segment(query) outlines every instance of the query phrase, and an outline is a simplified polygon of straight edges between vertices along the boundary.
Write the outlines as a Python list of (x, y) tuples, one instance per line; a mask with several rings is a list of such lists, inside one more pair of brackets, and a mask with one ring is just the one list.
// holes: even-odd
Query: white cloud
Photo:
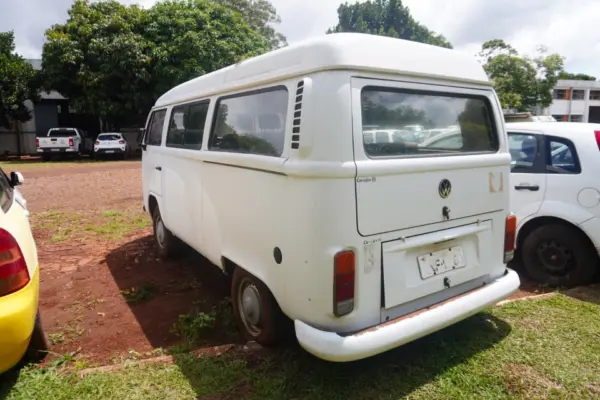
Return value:
[[(600, 60), (600, 32), (595, 21), (600, 13), (600, 0), (526, 0), (403, 0), (410, 9), (415, 19), (434, 31), (442, 34), (451, 41), (456, 49), (472, 55), (479, 51), (481, 44), (487, 40), (499, 38), (504, 39), (524, 54), (533, 54), (537, 45), (545, 44), (550, 52), (557, 52), (567, 57), (567, 69), (572, 72), (584, 72), (600, 77), (600, 64), (595, 60)], [(2, 11), (0, 15), (0, 31), (15, 29), (17, 50), (27, 57), (39, 57), (44, 37), (44, 30), (53, 24), (64, 22), (67, 9), (73, 0), (32, 0), (22, 1), (0, 0)], [(271, 0), (283, 20), (278, 29), (287, 36), (290, 43), (324, 34), (327, 29), (337, 24), (337, 9), (344, 0)], [(154, 4), (157, 0), (120, 0), (126, 4), (138, 3), (147, 6)]]

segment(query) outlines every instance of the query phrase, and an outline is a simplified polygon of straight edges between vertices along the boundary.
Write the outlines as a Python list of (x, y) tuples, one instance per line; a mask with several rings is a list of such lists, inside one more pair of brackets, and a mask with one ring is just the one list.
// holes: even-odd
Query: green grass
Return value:
[(106, 210), (98, 214), (94, 214), (86, 215), (53, 211), (48, 211), (40, 213), (34, 213), (32, 216), (32, 225), (34, 229), (46, 231), (50, 233), (50, 241), (54, 243), (60, 243), (78, 237), (93, 235), (106, 239), (121, 239), (127, 234), (146, 227), (150, 226), (150, 220), (148, 216), (140, 211), (124, 210), (126, 211)]
[(134, 304), (138, 304), (149, 300), (155, 296), (158, 292), (158, 288), (152, 283), (145, 283), (137, 287), (133, 287), (129, 289), (122, 290), (121, 293), (127, 303)]
[(118, 371), (93, 373), (82, 378), (60, 367), (22, 370), (19, 375), (10, 377), (0, 393), (10, 399), (167, 399), (326, 399), (330, 400), (345, 399), (589, 399), (600, 397), (600, 306), (559, 295), (550, 298), (511, 303), (478, 315), (442, 331), (382, 355), (354, 363), (334, 364), (319, 360), (293, 345), (257, 356), (227, 353), (217, 358), (199, 359), (187, 354), (176, 355), (176, 364), (132, 365)]

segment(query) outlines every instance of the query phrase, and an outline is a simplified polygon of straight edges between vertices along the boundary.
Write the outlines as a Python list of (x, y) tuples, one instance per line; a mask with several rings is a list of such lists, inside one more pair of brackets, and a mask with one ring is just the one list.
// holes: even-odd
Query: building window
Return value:
[(591, 90), (590, 93), (590, 100), (600, 100), (600, 90)]
[(552, 115), (552, 116), (555, 120), (559, 122), (564, 121), (564, 120), (566, 116), (562, 115)]
[(567, 98), (567, 90), (565, 89), (554, 89), (553, 92), (553, 98), (559, 100), (563, 100)]
[(573, 90), (572, 93), (572, 100), (584, 100), (585, 96), (585, 94), (584, 90)]
[(583, 122), (583, 115), (571, 115), (570, 117), (570, 121), (573, 122)]

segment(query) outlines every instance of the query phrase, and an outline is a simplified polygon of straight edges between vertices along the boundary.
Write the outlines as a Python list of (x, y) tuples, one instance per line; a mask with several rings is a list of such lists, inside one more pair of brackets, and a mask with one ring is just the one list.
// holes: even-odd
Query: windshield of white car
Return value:
[(98, 140), (102, 141), (103, 140), (118, 140), (122, 139), (121, 135), (117, 134), (101, 134), (103, 135), (99, 135), (97, 139)]
[(48, 135), (50, 137), (69, 137), (76, 136), (77, 134), (75, 130), (71, 129), (58, 129), (56, 130), (51, 130)]
[[(499, 148), (498, 134), (496, 133), (491, 105), (486, 97), (457, 94), (450, 94), (378, 87), (365, 87), (361, 93), (363, 134), (365, 154), (371, 157), (423, 156), (459, 153), (497, 152)], [(376, 126), (376, 130), (371, 129)]]

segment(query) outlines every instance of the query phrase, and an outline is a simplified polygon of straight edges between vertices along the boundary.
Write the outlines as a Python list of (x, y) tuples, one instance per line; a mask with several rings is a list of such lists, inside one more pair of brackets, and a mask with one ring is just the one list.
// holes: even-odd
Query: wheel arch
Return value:
[(521, 249), (526, 238), (532, 232), (539, 227), (551, 224), (555, 224), (567, 226), (572, 228), (581, 233), (586, 240), (589, 246), (594, 247), (593, 243), (585, 231), (584, 231), (578, 226), (564, 219), (558, 217), (550, 216), (541, 216), (529, 220), (520, 228), (517, 237), (516, 246), (517, 250)]
[(153, 216), (155, 211), (158, 207), (158, 201), (154, 195), (150, 194), (148, 197), (148, 211), (151, 216)]

